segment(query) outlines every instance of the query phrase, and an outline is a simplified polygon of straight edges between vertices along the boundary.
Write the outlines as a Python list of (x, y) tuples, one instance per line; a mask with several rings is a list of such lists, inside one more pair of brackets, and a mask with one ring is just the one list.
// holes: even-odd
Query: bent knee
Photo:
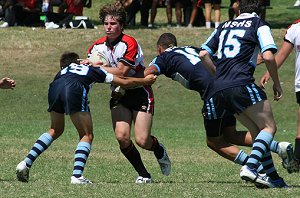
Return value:
[(225, 140), (224, 139), (223, 137), (207, 137), (206, 141), (207, 145), (210, 149), (215, 150), (215, 151), (220, 149), (220, 148), (223, 144)]
[(138, 146), (142, 148), (147, 149), (152, 146), (152, 139), (149, 137), (136, 137), (135, 141)]

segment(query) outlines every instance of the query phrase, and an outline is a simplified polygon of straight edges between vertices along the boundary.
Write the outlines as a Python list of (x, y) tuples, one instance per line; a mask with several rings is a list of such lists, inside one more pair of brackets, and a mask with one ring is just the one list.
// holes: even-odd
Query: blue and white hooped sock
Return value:
[(257, 169), (259, 164), (259, 163), (265, 154), (269, 149), (269, 146), (271, 142), (273, 139), (273, 135), (265, 131), (261, 131), (257, 136), (255, 139), (253, 144), (251, 153), (247, 162), (247, 166), (250, 168), (254, 168)]
[(41, 135), (35, 143), (27, 156), (24, 160), (26, 163), (27, 167), (31, 167), (33, 162), (37, 159), (37, 157), (43, 153), (51, 144), (54, 140), (48, 133), (45, 133)]
[(74, 163), (73, 176), (77, 177), (78, 178), (82, 176), (86, 162), (90, 152), (91, 148), (91, 144), (87, 142), (79, 142), (76, 149), (74, 157)]

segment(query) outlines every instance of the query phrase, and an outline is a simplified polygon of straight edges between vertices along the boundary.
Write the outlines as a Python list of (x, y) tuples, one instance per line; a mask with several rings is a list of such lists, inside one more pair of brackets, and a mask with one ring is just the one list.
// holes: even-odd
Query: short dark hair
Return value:
[(175, 36), (171, 33), (163, 33), (159, 38), (157, 42), (157, 45), (161, 46), (165, 49), (168, 49), (166, 48), (177, 46), (177, 40)]
[(79, 60), (79, 55), (77, 53), (73, 52), (65, 52), (61, 55), (60, 60), (60, 68), (62, 69), (69, 66), (71, 63), (75, 63), (79, 64), (78, 58)]
[(240, 9), (240, 13), (252, 13), (254, 12), (258, 14), (260, 13), (260, 9), (261, 5), (260, 0), (240, 0), (239, 9)]
[(101, 22), (104, 23), (105, 17), (109, 15), (113, 17), (124, 27), (126, 26), (126, 12), (124, 7), (122, 6), (117, 2), (111, 4), (107, 4), (101, 8), (100, 7), (99, 16)]

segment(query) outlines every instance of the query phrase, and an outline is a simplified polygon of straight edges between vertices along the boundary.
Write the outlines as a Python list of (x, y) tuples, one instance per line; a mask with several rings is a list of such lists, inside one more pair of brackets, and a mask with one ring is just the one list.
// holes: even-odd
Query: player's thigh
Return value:
[(92, 134), (93, 133), (93, 129), (92, 118), (90, 112), (75, 112), (77, 113), (72, 113), (70, 116), (72, 122), (80, 135)]
[(256, 124), (256, 123), (251, 120), (246, 114), (236, 114), (235, 116), (238, 121), (244, 126), (248, 129), (251, 134), (251, 136), (255, 138), (257, 134), (258, 134), (260, 130)]
[(115, 133), (116, 137), (128, 139), (130, 139), (130, 135), (131, 125), (133, 118), (132, 111), (120, 104), (117, 105), (117, 106), (111, 109), (111, 114), (113, 126)]
[(152, 123), (153, 115), (150, 113), (148, 113), (140, 111), (134, 111), (134, 128), (135, 136), (141, 138), (147, 138), (150, 136), (151, 132)]
[(269, 131), (267, 132), (275, 133), (276, 131), (276, 126), (273, 115), (271, 107), (267, 99), (257, 103), (256, 104), (249, 107), (242, 113), (252, 120), (259, 129)]
[(50, 131), (48, 131), (52, 134), (50, 135), (55, 138), (57, 135), (57, 137), (61, 135), (63, 133), (65, 124), (64, 114), (55, 112), (56, 111), (52, 111), (50, 112), (51, 122)]

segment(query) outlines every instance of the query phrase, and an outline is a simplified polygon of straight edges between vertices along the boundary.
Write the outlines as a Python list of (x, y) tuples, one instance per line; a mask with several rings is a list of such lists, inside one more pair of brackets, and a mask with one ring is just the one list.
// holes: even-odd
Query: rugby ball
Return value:
[(102, 66), (109, 66), (109, 60), (107, 56), (102, 52), (97, 51), (92, 53), (91, 53), (88, 59), (89, 59), (89, 60), (92, 64), (96, 64), (100, 62), (104, 63), (103, 64)]

